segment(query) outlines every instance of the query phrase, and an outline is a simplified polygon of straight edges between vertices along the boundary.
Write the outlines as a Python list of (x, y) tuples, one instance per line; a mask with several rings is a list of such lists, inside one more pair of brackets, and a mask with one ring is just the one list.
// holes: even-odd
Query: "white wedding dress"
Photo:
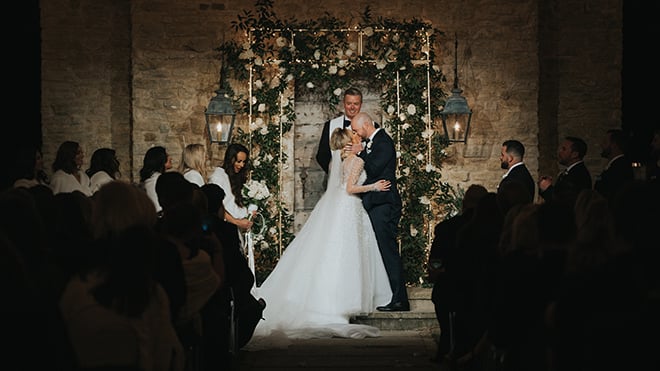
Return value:
[(357, 181), (358, 186), (364, 181), (363, 160), (356, 156), (341, 161), (338, 151), (333, 151), (327, 189), (318, 202), (300, 231), (284, 252), (275, 268), (256, 291), (256, 296), (265, 298), (267, 306), (251, 340), (246, 346), (246, 350), (268, 347), (287, 344), (286, 339), (301, 338), (336, 337), (354, 338), (375, 337), (380, 335), (379, 329), (371, 326), (349, 323), (350, 316), (372, 312), (376, 306), (388, 304), (392, 293), (371, 223), (358, 195), (346, 193), (347, 181)]

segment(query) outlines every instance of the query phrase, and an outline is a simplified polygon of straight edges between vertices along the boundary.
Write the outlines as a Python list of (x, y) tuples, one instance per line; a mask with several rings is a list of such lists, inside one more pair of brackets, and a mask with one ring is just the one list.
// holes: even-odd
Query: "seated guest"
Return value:
[(90, 167), (86, 170), (86, 174), (90, 177), (90, 186), (93, 193), (94, 193), (103, 185), (121, 177), (121, 174), (119, 170), (120, 164), (116, 156), (116, 150), (109, 148), (100, 148), (95, 150), (90, 161)]
[(156, 213), (152, 203), (143, 192), (129, 184), (113, 181), (101, 187), (94, 197), (92, 225), (95, 242), (96, 266), (88, 272), (81, 272), (70, 280), (60, 300), (59, 306), (80, 368), (87, 369), (183, 370), (184, 352), (171, 322), (168, 296), (153, 276), (154, 258), (158, 244), (153, 228), (156, 221)]
[(156, 190), (156, 183), (159, 176), (172, 168), (171, 158), (164, 147), (160, 146), (156, 146), (149, 149), (145, 154), (143, 160), (143, 167), (139, 170), (140, 180), (140, 186), (147, 194), (154, 204), (156, 211), (161, 212), (162, 208), (159, 202)]
[(79, 143), (72, 141), (65, 141), (59, 147), (54, 161), (52, 167), (53, 173), (50, 186), (54, 194), (65, 192), (79, 191), (87, 196), (91, 196), (92, 192), (90, 186), (90, 180), (86, 173), (81, 170), (84, 157), (84, 153)]

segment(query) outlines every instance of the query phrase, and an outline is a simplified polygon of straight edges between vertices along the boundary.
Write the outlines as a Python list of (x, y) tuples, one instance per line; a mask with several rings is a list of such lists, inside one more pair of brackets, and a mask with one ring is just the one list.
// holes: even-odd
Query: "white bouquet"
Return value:
[[(249, 219), (254, 221), (253, 231), (256, 235), (260, 235), (263, 233), (265, 226), (265, 222), (263, 216), (257, 211), (265, 209), (266, 200), (270, 197), (270, 193), (264, 181), (249, 180), (249, 181), (245, 183), (242, 190), (242, 194), (244, 198), (244, 203), (248, 204)], [(256, 217), (252, 217), (256, 210)]]
[(246, 200), (251, 201), (262, 201), (270, 197), (270, 193), (266, 185), (263, 181), (249, 180), (244, 185), (242, 191), (243, 196)]

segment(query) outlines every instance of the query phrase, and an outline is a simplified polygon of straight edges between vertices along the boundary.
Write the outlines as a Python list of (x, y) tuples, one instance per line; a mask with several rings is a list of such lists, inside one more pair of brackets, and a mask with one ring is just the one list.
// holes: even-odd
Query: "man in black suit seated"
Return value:
[(607, 131), (606, 136), (602, 144), (601, 157), (608, 159), (609, 161), (606, 167), (598, 177), (597, 175), (594, 185), (594, 189), (608, 199), (612, 199), (615, 195), (625, 184), (634, 180), (634, 174), (631, 162), (624, 155), (627, 142), (627, 138), (624, 132), (619, 129), (612, 129)]
[(585, 189), (592, 189), (592, 179), (589, 171), (584, 163), (583, 159), (587, 152), (587, 145), (585, 141), (580, 138), (571, 136), (566, 136), (557, 151), (559, 165), (567, 166), (559, 175), (553, 186), (553, 178), (549, 176), (541, 176), (538, 182), (539, 190), (539, 194), (545, 202), (554, 201), (565, 202), (572, 207), (575, 203), (578, 194)]
[(523, 144), (517, 140), (507, 140), (502, 143), (501, 156), (501, 168), (508, 170), (503, 176), (498, 186), (498, 190), (505, 184), (511, 182), (517, 182), (522, 183), (527, 191), (527, 202), (533, 202), (536, 188), (534, 180), (523, 162), (523, 160), (525, 149)]

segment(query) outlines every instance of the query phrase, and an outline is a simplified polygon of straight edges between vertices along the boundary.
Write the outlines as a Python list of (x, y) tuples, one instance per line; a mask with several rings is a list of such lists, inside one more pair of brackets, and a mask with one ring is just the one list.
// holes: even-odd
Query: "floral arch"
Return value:
[(399, 227), (399, 242), (407, 282), (413, 284), (424, 283), (426, 260), (432, 237), (432, 230), (440, 214), (456, 213), (457, 192), (448, 184), (441, 181), (441, 167), (448, 141), (442, 132), (437, 132), (439, 114), (446, 96), (441, 87), (445, 80), (439, 67), (434, 64), (436, 39), (442, 33), (421, 20), (400, 21), (372, 17), (367, 6), (359, 25), (352, 26), (327, 15), (319, 19), (302, 22), (279, 20), (272, 10), (272, 0), (256, 0), (256, 15), (246, 10), (233, 24), (239, 39), (225, 42), (217, 49), (222, 53), (232, 85), (239, 88), (225, 87), (238, 109), (238, 115), (249, 123), (246, 131), (240, 126), (234, 140), (250, 144), (252, 164), (252, 179), (265, 183), (272, 196), (260, 202), (265, 225), (262, 232), (254, 237), (257, 284), (265, 279), (292, 238), (293, 218), (282, 197), (284, 192), (282, 174), (289, 165), (287, 137), (296, 119), (295, 94), (322, 94), (331, 110), (335, 110), (341, 100), (343, 91), (357, 81), (368, 81), (380, 91), (383, 126), (396, 142), (399, 165), (397, 177), (403, 204), (402, 216)]

